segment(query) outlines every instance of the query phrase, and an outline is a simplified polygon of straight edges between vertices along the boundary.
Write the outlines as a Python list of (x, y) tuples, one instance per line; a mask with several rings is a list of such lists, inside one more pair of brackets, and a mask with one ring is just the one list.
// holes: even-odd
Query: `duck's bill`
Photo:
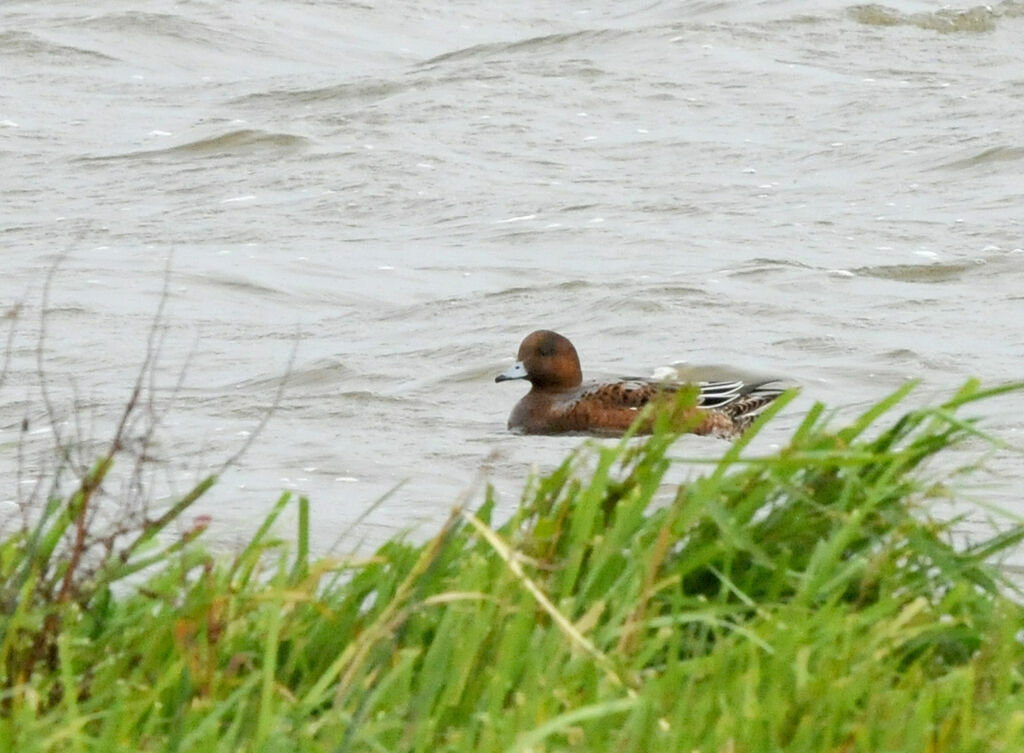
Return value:
[(509, 380), (522, 379), (527, 377), (526, 369), (522, 361), (519, 361), (507, 370), (495, 377), (495, 382), (500, 382)]

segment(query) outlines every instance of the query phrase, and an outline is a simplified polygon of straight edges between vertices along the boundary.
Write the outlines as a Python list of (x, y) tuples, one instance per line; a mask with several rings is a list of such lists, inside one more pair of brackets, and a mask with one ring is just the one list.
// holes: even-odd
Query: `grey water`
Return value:
[[(346, 530), (365, 546), (401, 530), (440, 524), (454, 503), (478, 504), (492, 482), (502, 510), (512, 510), (530, 471), (552, 468), (580, 438), (510, 436), (504, 422), (524, 387), (492, 382), (533, 328), (557, 329), (576, 342), (586, 374), (639, 373), (669, 364), (718, 364), (786, 377), (804, 390), (754, 443), (752, 453), (778, 447), (819, 399), (847, 420), (911, 378), (921, 380), (913, 401), (941, 401), (972, 376), (989, 386), (1024, 377), (1024, 3), (951, 6), (910, 0), (871, 5), (834, 1), (549, 3), (536, 0), (372, 3), (166, 0), (139, 5), (50, 1), (0, 4), (1, 321), (8, 343), (0, 405), (0, 439), (8, 483), (0, 507), (12, 515), (43, 468), (56, 425), (66, 437), (109, 437), (153, 340), (160, 358), (151, 386), (163, 420), (150, 454), (160, 471), (153, 494), (170, 500), (243, 446), (272, 404), (270, 421), (197, 508), (226, 546), (245, 539), (284, 489), (310, 495), (315, 546), (326, 550)], [(1024, 516), (1022, 456), (995, 452), (961, 490), (982, 520), (990, 503)], [(983, 428), (1020, 447), (1024, 427), (1020, 394), (978, 406)], [(687, 436), (677, 453), (712, 458), (724, 444)], [(964, 462), (986, 450), (981, 442), (960, 451)]]

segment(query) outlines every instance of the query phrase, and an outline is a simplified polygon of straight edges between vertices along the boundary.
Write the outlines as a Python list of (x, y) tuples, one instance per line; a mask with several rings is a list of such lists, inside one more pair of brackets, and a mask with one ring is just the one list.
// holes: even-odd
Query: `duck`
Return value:
[[(520, 345), (515, 364), (494, 378), (496, 383), (524, 379), (531, 383), (530, 391), (514, 406), (507, 423), (508, 429), (514, 433), (547, 435), (570, 434), (585, 434), (597, 436), (621, 436), (634, 424), (641, 410), (650, 403), (671, 403), (671, 398), (690, 384), (633, 378), (605, 382), (584, 382), (578, 354), (571, 340), (557, 332), (541, 329), (528, 334)], [(767, 407), (784, 392), (775, 379), (749, 383), (740, 380), (698, 381), (696, 404), (677, 419), (677, 425), (690, 433), (730, 439), (740, 436)], [(637, 433), (650, 434), (654, 423), (653, 418), (637, 427)]]

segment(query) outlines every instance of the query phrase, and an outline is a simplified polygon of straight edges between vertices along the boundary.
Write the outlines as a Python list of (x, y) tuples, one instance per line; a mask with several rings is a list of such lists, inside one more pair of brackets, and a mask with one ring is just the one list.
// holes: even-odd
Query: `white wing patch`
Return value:
[(697, 403), (700, 407), (719, 408), (733, 402), (744, 394), (745, 382), (737, 381), (698, 382), (699, 392)]

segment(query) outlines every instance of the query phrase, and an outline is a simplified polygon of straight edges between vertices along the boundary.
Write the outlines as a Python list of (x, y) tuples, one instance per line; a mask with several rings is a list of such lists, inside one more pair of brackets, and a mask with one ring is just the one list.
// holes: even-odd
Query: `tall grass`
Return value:
[[(979, 751), (1024, 749), (1024, 714), (1019, 705), (1024, 655), (1018, 635), (1024, 615), (993, 562), (1024, 537), (1024, 528), (1011, 520), (989, 538), (954, 547), (951, 522), (930, 519), (926, 503), (942, 484), (925, 462), (968, 438), (984, 437), (963, 407), (1021, 385), (984, 391), (972, 382), (942, 406), (909, 411), (884, 424), (910, 388), (901, 389), (837, 432), (826, 426), (824, 407), (815, 405), (784, 449), (768, 457), (747, 457), (749, 434), (704, 474), (679, 487), (665, 482), (676, 434), (663, 425), (644, 443), (584, 444), (551, 473), (532, 482), (513, 518), (496, 526), (490, 494), (476, 512), (456, 509), (434, 537), (422, 544), (391, 540), (362, 562), (309, 558), (308, 504), (300, 498), (298, 546), (272, 536), (274, 522), (291, 500), (283, 496), (247, 548), (228, 560), (204, 553), (194, 535), (157, 547), (154, 535), (77, 585), (73, 598), (61, 597), (69, 550), (53, 544), (76, 522), (80, 501), (53, 502), (30, 535), (14, 535), (1, 543), (3, 684), (0, 743), (4, 750), (371, 751)], [(146, 565), (152, 575), (115, 597), (111, 584)], [(201, 486), (174, 508), (180, 515)]]

